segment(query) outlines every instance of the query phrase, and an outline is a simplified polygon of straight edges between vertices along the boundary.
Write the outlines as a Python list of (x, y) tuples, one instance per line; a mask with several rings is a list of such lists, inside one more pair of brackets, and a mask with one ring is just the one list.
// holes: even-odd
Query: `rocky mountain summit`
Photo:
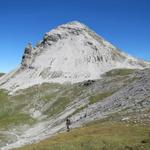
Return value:
[(150, 63), (139, 60), (128, 55), (121, 51), (110, 43), (105, 40), (90, 29), (85, 25), (79, 22), (75, 21), (57, 27), (57, 28), (50, 31), (51, 32), (46, 33), (42, 41), (40, 42), (34, 47), (30, 44), (26, 47), (22, 60), (20, 68), (6, 75), (0, 82), (1, 87), (9, 90), (14, 91), (32, 86), (36, 84), (40, 84), (46, 82), (69, 83), (67, 82), (74, 83), (81, 82), (87, 80), (99, 79), (103, 73), (116, 68), (137, 68), (142, 69), (150, 66)]

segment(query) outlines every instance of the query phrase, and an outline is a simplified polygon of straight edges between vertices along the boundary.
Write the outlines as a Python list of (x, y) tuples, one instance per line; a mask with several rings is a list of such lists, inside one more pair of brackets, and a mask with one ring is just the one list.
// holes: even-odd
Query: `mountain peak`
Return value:
[(73, 21), (66, 24), (61, 25), (45, 34), (43, 40), (37, 44), (37, 46), (33, 48), (30, 43), (25, 49), (20, 69), (16, 72), (10, 74), (14, 75), (9, 75), (10, 79), (5, 78), (7, 82), (1, 86), (4, 88), (11, 90), (16, 90), (24, 88), (45, 82), (52, 82), (63, 83), (68, 82), (73, 83), (80, 82), (91, 79), (92, 80), (101, 78), (102, 74), (110, 70), (117, 68), (135, 68), (142, 69), (150, 66), (148, 62), (141, 61), (119, 50), (109, 42), (105, 40), (90, 29), (85, 25), (77, 21)]
[(71, 21), (73, 22), (69, 22), (65, 24), (63, 24), (52, 30), (46, 33), (44, 37), (48, 38), (46, 37), (48, 36), (55, 35), (62, 36), (60, 35), (64, 36), (66, 35), (66, 36), (70, 34), (76, 34), (74, 33), (79, 34), (83, 30), (87, 29), (87, 26), (77, 21)]
[(73, 21), (69, 22), (60, 26), (61, 27), (65, 27), (63, 26), (68, 27), (73, 27), (71, 28), (75, 27), (82, 28), (86, 28), (86, 25), (78, 21)]

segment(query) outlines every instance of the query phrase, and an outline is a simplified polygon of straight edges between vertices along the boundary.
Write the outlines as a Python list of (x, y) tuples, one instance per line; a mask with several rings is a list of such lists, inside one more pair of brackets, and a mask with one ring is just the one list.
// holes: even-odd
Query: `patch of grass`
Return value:
[[(36, 120), (31, 117), (29, 112), (30, 108), (34, 108), (39, 110), (40, 111), (42, 107), (42, 105), (45, 106), (47, 102), (49, 107), (44, 110), (42, 110), (42, 113), (47, 115), (50, 116), (56, 115), (61, 112), (64, 111), (68, 104), (72, 101), (78, 96), (82, 93), (82, 89), (77, 85), (72, 85), (68, 84), (64, 85), (49, 83), (45, 83), (41, 85), (36, 85), (23, 90), (18, 91), (15, 96), (12, 96), (8, 95), (6, 91), (2, 90), (0, 90), (0, 130), (4, 129), (2, 128), (7, 128), (14, 125), (20, 125), (20, 123), (25, 124), (23, 123), (30, 124), (36, 122)], [(52, 103), (52, 105), (49, 105), (50, 100)], [(23, 120), (20, 119), (23, 118)], [(39, 106), (40, 103), (40, 108)]]
[(65, 109), (68, 105), (71, 102), (76, 98), (82, 94), (83, 90), (83, 88), (77, 85), (66, 85), (65, 87), (58, 92), (52, 93), (43, 97), (44, 100), (45, 98), (45, 101), (52, 101), (52, 104), (49, 109), (48, 109), (43, 113), (49, 116), (52, 116), (57, 114), (65, 110)]
[(42, 97), (42, 101), (43, 99), (45, 102), (54, 101), (52, 100), (56, 99), (58, 93), (56, 92), (52, 93), (51, 93)]
[(32, 117), (27, 114), (23, 113), (20, 111), (23, 106), (19, 103), (18, 104), (13, 101), (12, 97), (9, 97), (6, 91), (0, 90), (0, 129), (8, 129), (9, 127), (16, 126), (18, 125), (28, 123), (26, 124), (31, 124), (36, 120), (32, 118)]
[(87, 107), (87, 105), (83, 106), (82, 106), (74, 111), (69, 117), (70, 117), (78, 113)]
[(7, 100), (8, 95), (6, 91), (2, 90), (0, 90), (0, 102), (3, 101)]
[(50, 95), (50, 94), (54, 92), (52, 91), (59, 90), (63, 90), (64, 87), (63, 86), (59, 84), (49, 83), (44, 83), (40, 85), (36, 85), (23, 90), (20, 90), (17, 95), (16, 97), (16, 99), (18, 95), (20, 97), (17, 99), (21, 100), (19, 99), (22, 98), (22, 97), (26, 99), (30, 99), (36, 97), (37, 99), (42, 97), (44, 94), (44, 96), (46, 95)]
[(70, 102), (71, 100), (67, 97), (59, 97), (52, 105), (49, 109), (45, 112), (44, 113), (50, 116), (52, 116), (59, 113), (63, 111)]
[(26, 123), (31, 125), (32, 124), (35, 122), (35, 119), (34, 119), (30, 116), (27, 114), (20, 113), (16, 114), (10, 114), (4, 115), (6, 116), (1, 119), (0, 120), (0, 128), (4, 128), (7, 129), (7, 128), (23, 124), (23, 125), (26, 124)]
[(83, 93), (84, 88), (80, 86), (76, 85), (71, 85), (73, 86), (69, 86), (68, 89), (67, 87), (63, 94), (65, 97), (66, 95), (72, 99), (73, 99), (79, 96)]
[(8, 97), (7, 92), (6, 92), (2, 90), (0, 90), (0, 120), (7, 115), (8, 115), (11, 110), (11, 103), (8, 99)]
[(114, 92), (110, 91), (106, 91), (108, 92), (99, 93), (95, 95), (94, 95), (89, 98), (90, 104), (93, 104), (104, 99), (105, 98), (106, 98), (112, 95)]
[(133, 73), (134, 71), (135, 73), (135, 69), (114, 69), (105, 73), (106, 76), (125, 76)]
[(17, 149), (18, 150), (149, 150), (150, 144), (150, 127), (148, 126), (130, 124), (118, 123), (104, 122), (106, 123), (95, 122), (97, 123), (93, 123), (81, 128), (75, 129), (68, 133), (62, 133), (55, 136), (46, 140), (42, 141), (37, 144), (28, 145), (24, 147)]

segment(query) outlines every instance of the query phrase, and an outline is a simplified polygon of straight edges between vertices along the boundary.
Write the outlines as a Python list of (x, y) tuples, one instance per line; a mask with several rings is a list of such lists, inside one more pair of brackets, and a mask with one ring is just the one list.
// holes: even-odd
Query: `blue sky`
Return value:
[(0, 0), (0, 72), (8, 72), (13, 69), (20, 64), (24, 49), (28, 42), (30, 42), (34, 44), (41, 40), (46, 32), (59, 25), (65, 23), (72, 21), (77, 20), (89, 26), (100, 35), (124, 51), (136, 57), (141, 58), (146, 60), (150, 60), (150, 0)]

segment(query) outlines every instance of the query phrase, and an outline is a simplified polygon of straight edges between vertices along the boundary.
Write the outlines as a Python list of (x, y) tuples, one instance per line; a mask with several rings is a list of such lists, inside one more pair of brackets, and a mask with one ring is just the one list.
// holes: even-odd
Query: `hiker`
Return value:
[(68, 117), (66, 120), (67, 132), (71, 131), (70, 130), (70, 127), (69, 127), (71, 124), (70, 119)]

